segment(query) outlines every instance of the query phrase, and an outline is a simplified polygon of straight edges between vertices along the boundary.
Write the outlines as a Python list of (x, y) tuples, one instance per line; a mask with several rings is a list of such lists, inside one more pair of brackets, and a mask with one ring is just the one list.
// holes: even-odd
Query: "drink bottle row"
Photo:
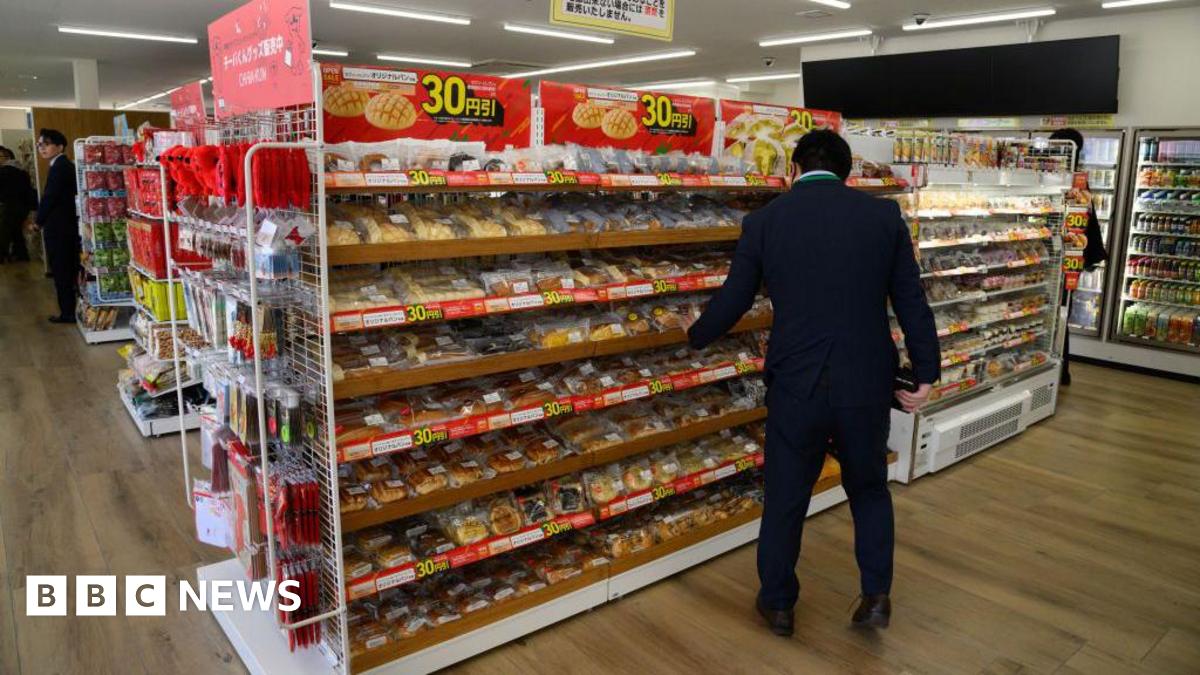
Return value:
[(1200, 217), (1142, 213), (1137, 213), (1133, 231), (1138, 232), (1160, 234), (1195, 235), (1200, 236)]
[(1130, 238), (1130, 253), (1156, 255), (1170, 255), (1200, 258), (1200, 240), (1192, 239), (1177, 239), (1169, 237), (1156, 237), (1134, 236)]
[(1195, 169), (1170, 167), (1157, 167), (1139, 169), (1137, 183), (1137, 187), (1180, 188), (1200, 188), (1200, 168)]
[(1196, 346), (1200, 336), (1200, 314), (1192, 311), (1141, 303), (1128, 306), (1123, 316), (1122, 329), (1126, 335), (1176, 344)]
[(1157, 279), (1166, 280), (1192, 282), (1200, 282), (1200, 261), (1194, 261), (1149, 257), (1138, 257), (1129, 259), (1126, 268), (1126, 274), (1144, 277), (1153, 277)]
[(1200, 285), (1187, 285), (1178, 283), (1154, 281), (1135, 279), (1130, 282), (1128, 293), (1129, 297), (1136, 300), (1143, 300), (1184, 305), (1192, 305), (1200, 307)]
[(1141, 141), (1139, 149), (1139, 160), (1143, 162), (1153, 162), (1195, 164), (1200, 165), (1200, 140), (1190, 139), (1173, 140), (1169, 139), (1148, 138)]

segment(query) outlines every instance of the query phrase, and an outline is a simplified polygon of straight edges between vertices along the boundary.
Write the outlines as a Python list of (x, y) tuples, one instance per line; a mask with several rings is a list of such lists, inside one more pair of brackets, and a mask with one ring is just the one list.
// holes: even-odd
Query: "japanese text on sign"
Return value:
[(308, 3), (295, 0), (256, 0), (236, 9), (210, 24), (208, 31), (215, 115), (220, 118), (255, 110), (275, 108), (312, 102), (311, 69), (311, 40)]
[(675, 0), (552, 0), (550, 21), (554, 23), (589, 27), (668, 41), (672, 39), (675, 10)]

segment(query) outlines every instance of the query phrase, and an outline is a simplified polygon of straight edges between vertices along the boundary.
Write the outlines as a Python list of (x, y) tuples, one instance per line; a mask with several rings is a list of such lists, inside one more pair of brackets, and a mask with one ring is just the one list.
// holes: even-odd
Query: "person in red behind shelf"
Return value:
[[(933, 317), (921, 283), (909, 232), (896, 202), (877, 198), (844, 186), (852, 164), (848, 143), (833, 131), (813, 131), (800, 139), (791, 158), (800, 175), (789, 192), (745, 217), (728, 278), (687, 332), (692, 348), (703, 348), (728, 331), (751, 306), (764, 282), (775, 310), (764, 376), (768, 386), (764, 513), (761, 523), (757, 562), (761, 586), (755, 606), (776, 635), (789, 636), (794, 632), (793, 610), (800, 588), (795, 572), (810, 496), (822, 469), (830, 437), (835, 443), (854, 522), (856, 559), (860, 568), (862, 600), (851, 621), (858, 626), (885, 627), (889, 624), (894, 541), (893, 509), (887, 485), (887, 441), (893, 395), (909, 413), (923, 405), (940, 373), (940, 350)], [(893, 392), (899, 356), (889, 327), (888, 300), (901, 325), (918, 386), (917, 390)]]

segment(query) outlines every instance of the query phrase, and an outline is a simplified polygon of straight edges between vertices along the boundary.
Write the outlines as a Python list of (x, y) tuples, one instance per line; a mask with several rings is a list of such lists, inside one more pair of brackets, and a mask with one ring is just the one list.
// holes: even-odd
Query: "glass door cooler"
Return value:
[(1135, 140), (1136, 169), (1133, 173), (1128, 224), (1122, 259), (1119, 310), (1114, 333), (1120, 341), (1170, 349), (1200, 352), (1200, 129), (1164, 131), (1138, 130)]
[[(1086, 173), (1094, 207), (1098, 219), (1105, 248), (1110, 251), (1117, 211), (1116, 205), (1121, 186), (1121, 152), (1125, 133), (1119, 130), (1090, 130), (1084, 132), (1084, 146), (1081, 153), (1078, 170)], [(1110, 263), (1106, 261), (1090, 271), (1085, 271), (1081, 274), (1078, 287), (1071, 295), (1067, 323), (1070, 332), (1098, 337), (1104, 318), (1106, 275)]]

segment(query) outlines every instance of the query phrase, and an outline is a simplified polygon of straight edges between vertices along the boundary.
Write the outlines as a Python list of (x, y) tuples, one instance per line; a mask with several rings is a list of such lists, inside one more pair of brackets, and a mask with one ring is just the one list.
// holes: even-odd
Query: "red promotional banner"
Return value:
[(203, 126), (206, 121), (206, 112), (201, 81), (197, 81), (180, 87), (171, 93), (171, 102), (172, 126), (179, 129), (194, 130)]
[(503, 150), (506, 146), (529, 147), (532, 104), (528, 82), (522, 79), (410, 69), (322, 64), (322, 81), (325, 140), (330, 143), (383, 141), (402, 138), (485, 142), (489, 150)]
[(545, 144), (550, 145), (571, 142), (587, 147), (609, 147), (662, 154), (673, 151), (711, 155), (717, 103), (712, 99), (684, 95), (597, 87), (543, 81), (540, 86), (540, 100), (545, 113)]
[(310, 18), (308, 0), (253, 0), (210, 24), (208, 33), (215, 117), (222, 118), (251, 111), (278, 108), (312, 102)]
[(840, 132), (842, 125), (842, 116), (837, 112), (727, 100), (721, 99), (721, 118), (725, 124), (723, 144), (724, 152), (736, 157), (741, 157), (764, 175), (785, 175), (795, 143), (805, 134), (815, 129), (828, 129)]

